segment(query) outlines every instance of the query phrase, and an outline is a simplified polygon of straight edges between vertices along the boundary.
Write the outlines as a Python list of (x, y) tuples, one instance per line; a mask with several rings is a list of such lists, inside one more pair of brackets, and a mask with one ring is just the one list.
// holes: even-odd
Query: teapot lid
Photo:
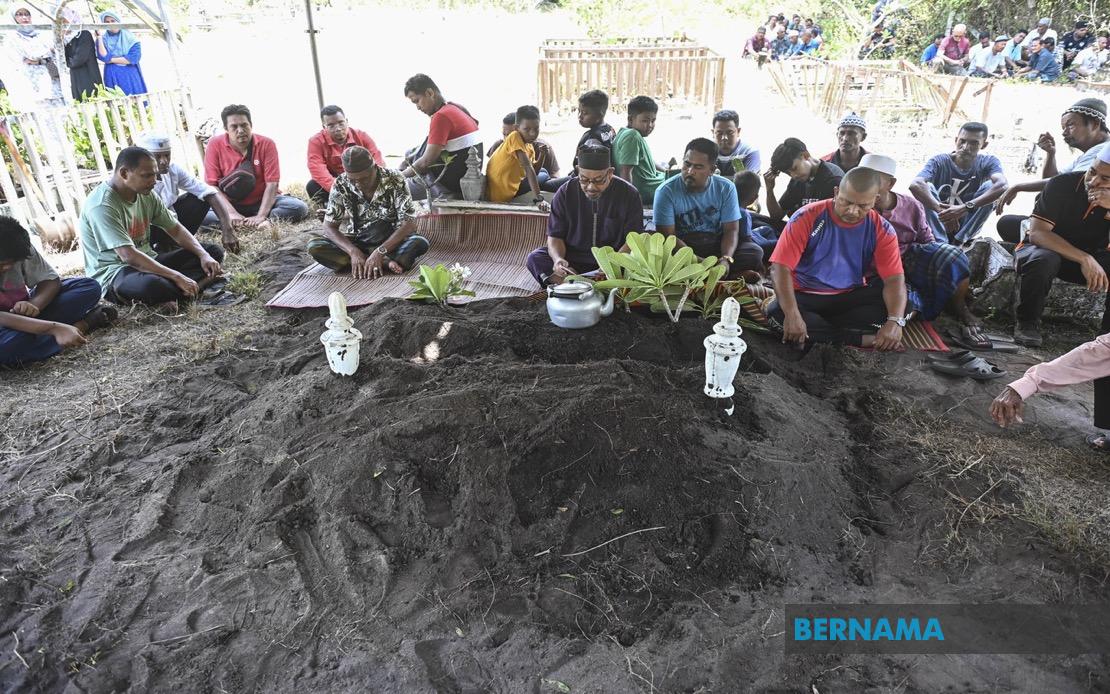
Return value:
[(593, 285), (587, 282), (570, 280), (558, 285), (552, 285), (549, 290), (550, 295), (562, 298), (579, 299), (593, 290)]

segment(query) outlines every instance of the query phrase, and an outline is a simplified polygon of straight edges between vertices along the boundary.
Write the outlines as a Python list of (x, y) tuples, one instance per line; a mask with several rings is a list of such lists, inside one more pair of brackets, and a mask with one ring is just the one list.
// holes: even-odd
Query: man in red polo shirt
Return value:
[(353, 146), (361, 146), (368, 150), (378, 167), (385, 167), (384, 158), (371, 137), (363, 131), (350, 127), (342, 109), (336, 105), (328, 105), (323, 108), (320, 113), (323, 128), (309, 139), (307, 151), (307, 164), (311, 179), (306, 186), (307, 194), (321, 206), (326, 206), (331, 189), (336, 177), (344, 171), (341, 159), (344, 150)]
[[(478, 122), (460, 105), (446, 101), (436, 84), (427, 75), (417, 74), (410, 78), (404, 86), (405, 96), (422, 112), (431, 117), (428, 136), (423, 144), (407, 157), (402, 168), (402, 173), (408, 180), (408, 187), (413, 199), (437, 198), (447, 195), (461, 196), (460, 180), (466, 172), (466, 161), (470, 147), (475, 146), (480, 160), (483, 156), (483, 146), (478, 129)], [(445, 164), (443, 155), (447, 155), (449, 161)]]
[[(309, 211), (306, 203), (295, 197), (279, 194), (280, 168), (277, 147), (271, 139), (253, 133), (250, 111), (245, 105), (233, 104), (224, 108), (220, 114), (226, 133), (214, 136), (209, 142), (205, 154), (205, 178), (207, 183), (215, 187), (230, 203), (233, 213), (231, 217), (232, 224), (256, 227), (268, 224), (269, 218), (297, 222), (307, 218)], [(209, 212), (204, 224), (215, 226), (220, 223), (214, 212)]]

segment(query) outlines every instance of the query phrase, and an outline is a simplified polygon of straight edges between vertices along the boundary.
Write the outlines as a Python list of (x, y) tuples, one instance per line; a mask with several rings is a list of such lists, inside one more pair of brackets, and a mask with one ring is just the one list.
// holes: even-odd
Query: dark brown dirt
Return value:
[[(988, 431), (983, 409), (998, 387), (938, 380), (922, 366), (924, 358), (819, 348), (800, 362), (767, 337), (752, 335), (738, 384), (737, 415), (722, 422), (702, 393), (704, 321), (691, 318), (674, 327), (653, 317), (618, 313), (590, 331), (566, 332), (549, 325), (542, 304), (508, 299), (453, 310), (390, 300), (354, 313), (364, 339), (360, 371), (349, 379), (330, 374), (319, 342), (320, 314), (274, 314), (274, 327), (250, 337), (249, 348), (172, 371), (166, 383), (80, 430), (93, 443), (72, 456), (55, 435), (0, 466), (0, 582), (0, 684), (5, 691), (388, 692), (656, 692), (1107, 691), (1105, 658), (784, 656), (783, 605), (792, 602), (1093, 602), (1108, 598), (1097, 576), (1016, 520), (960, 530), (978, 550), (971, 557), (948, 558), (935, 539), (950, 523), (951, 497), (928, 475), (929, 453), (897, 436), (900, 417), (914, 410), (951, 418), (952, 425)], [(972, 499), (989, 485), (971, 474), (962, 482)], [(1074, 400), (1059, 410), (1081, 428), (1082, 407)], [(1014, 491), (1000, 484), (985, 498), (1006, 500)], [(5, 427), (27, 425), (9, 404)]]

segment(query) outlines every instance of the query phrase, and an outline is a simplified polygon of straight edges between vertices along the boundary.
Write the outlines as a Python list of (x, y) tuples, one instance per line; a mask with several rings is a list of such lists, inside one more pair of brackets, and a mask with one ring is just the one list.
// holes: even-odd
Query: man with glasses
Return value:
[(311, 179), (306, 186), (306, 190), (313, 201), (322, 208), (327, 205), (328, 197), (335, 180), (343, 171), (341, 158), (343, 151), (352, 146), (361, 146), (369, 151), (375, 163), (380, 167), (385, 167), (384, 158), (371, 137), (363, 131), (350, 127), (342, 109), (336, 105), (327, 105), (319, 112), (323, 128), (309, 139), (307, 151), (307, 164)]
[(548, 220), (547, 245), (530, 253), (526, 262), (529, 270), (540, 285), (561, 284), (568, 276), (596, 271), (599, 267), (590, 249), (605, 246), (621, 249), (629, 232), (643, 232), (643, 209), (640, 194), (633, 185), (616, 176), (610, 160), (610, 150), (599, 142), (589, 141), (577, 151), (578, 173), (559, 188), (552, 201)]

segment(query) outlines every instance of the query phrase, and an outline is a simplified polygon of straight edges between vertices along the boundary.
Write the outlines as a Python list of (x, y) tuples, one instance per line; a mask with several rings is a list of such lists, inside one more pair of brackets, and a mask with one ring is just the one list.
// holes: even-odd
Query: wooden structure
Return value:
[(792, 103), (804, 105), (827, 121), (836, 122), (846, 113), (854, 111), (865, 117), (873, 115), (899, 116), (912, 122), (934, 121), (941, 126), (947, 125), (955, 117), (959, 120), (973, 120), (987, 121), (995, 80), (938, 74), (924, 71), (906, 60), (886, 61), (826, 61), (808, 58), (769, 63), (768, 70), (777, 90)]
[(173, 138), (175, 161), (196, 172), (203, 165), (203, 152), (190, 125), (192, 107), (190, 94), (183, 90), (166, 90), (141, 95), (75, 103), (64, 109), (44, 110), (0, 116), (0, 186), (11, 214), (26, 224), (61, 215), (76, 220), (90, 188), (110, 178), (116, 156), (124, 148), (131, 145), (141, 132), (156, 130)]
[(591, 89), (601, 89), (609, 95), (611, 105), (618, 106), (638, 95), (647, 95), (672, 103), (697, 105), (716, 111), (722, 107), (724, 92), (724, 58), (715, 54), (706, 47), (684, 39), (619, 39), (602, 43), (590, 40), (547, 40), (541, 46), (538, 67), (539, 108), (543, 111), (569, 111), (576, 108), (579, 95)]

